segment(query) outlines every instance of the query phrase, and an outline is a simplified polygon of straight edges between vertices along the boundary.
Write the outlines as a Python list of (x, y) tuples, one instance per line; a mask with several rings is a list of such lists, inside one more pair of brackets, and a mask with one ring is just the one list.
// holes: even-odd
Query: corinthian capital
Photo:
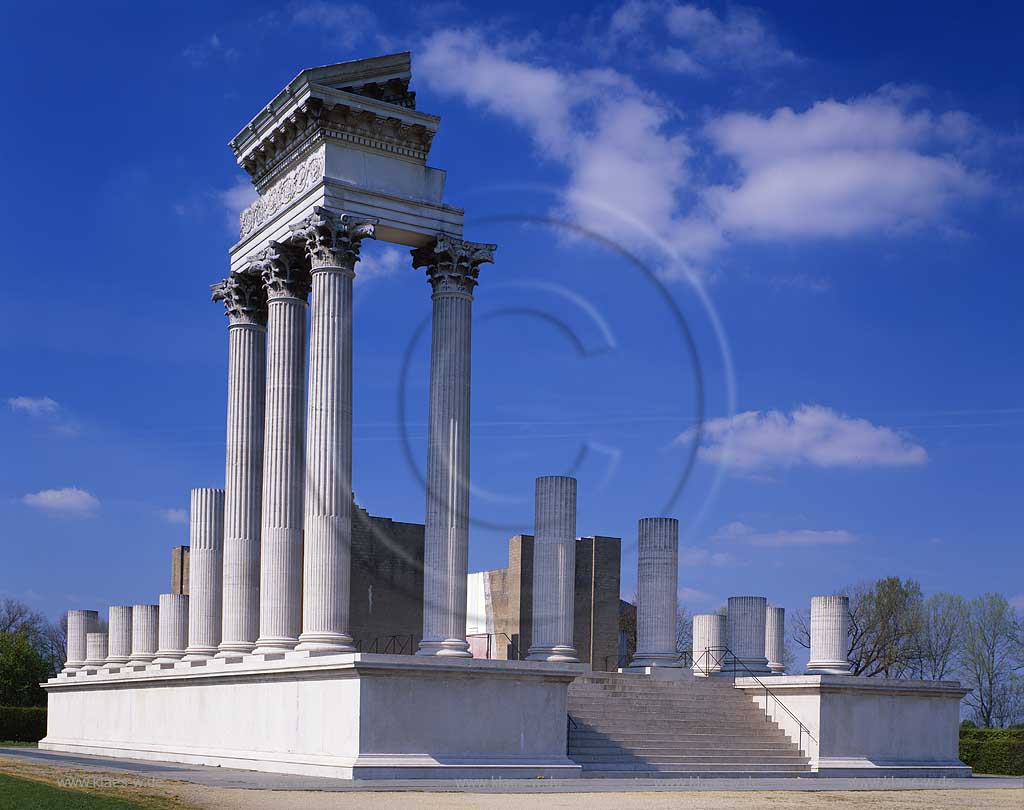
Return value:
[(299, 250), (282, 243), (271, 241), (268, 247), (249, 258), (247, 272), (260, 275), (266, 289), (268, 300), (279, 298), (298, 298), (304, 301), (308, 299), (311, 283), (310, 275), (303, 256)]
[(434, 242), (411, 251), (414, 268), (426, 267), (427, 275), (435, 294), (449, 293), (460, 294), (470, 294), (477, 283), (480, 264), (493, 263), (493, 255), (497, 245), (491, 244), (470, 242), (439, 233)]
[(328, 267), (337, 267), (352, 270), (358, 260), (362, 239), (374, 237), (376, 220), (337, 214), (325, 208), (315, 207), (313, 213), (299, 224), (290, 226), (295, 239), (304, 242), (306, 255), (309, 259), (313, 271)]
[(231, 325), (246, 324), (265, 326), (267, 321), (267, 297), (262, 281), (258, 276), (243, 274), (230, 274), (227, 278), (211, 286), (212, 301), (222, 301)]

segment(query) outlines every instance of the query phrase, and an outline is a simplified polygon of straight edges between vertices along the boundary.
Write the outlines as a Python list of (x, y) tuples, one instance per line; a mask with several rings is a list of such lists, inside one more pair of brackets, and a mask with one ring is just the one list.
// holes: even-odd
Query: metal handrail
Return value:
[[(353, 644), (359, 652), (383, 654), (414, 654), (416, 649), (415, 636), (411, 635), (396, 635), (384, 636), (375, 638), (364, 646), (364, 639), (354, 640)], [(383, 641), (383, 649), (380, 648)]]
[[(817, 739), (803, 723), (753, 671), (727, 647), (706, 648), (704, 652), (695, 659), (692, 652), (687, 651), (681, 652), (677, 660), (681, 660), (688, 655), (691, 662), (691, 668), (699, 669), (705, 676), (712, 675), (712, 666), (718, 667), (715, 671), (723, 671), (723, 664), (731, 664), (731, 668), (724, 671), (731, 671), (735, 686), (737, 675), (737, 664), (741, 665), (747, 676), (752, 678), (765, 690), (765, 716), (766, 722), (770, 720), (768, 704), (768, 696), (772, 698), (776, 705), (782, 708), (799, 726), (799, 740), (798, 747), (803, 751), (802, 738), (805, 733), (817, 744)], [(697, 662), (707, 659), (707, 667), (700, 667)], [(717, 657), (710, 655), (715, 652), (724, 654)]]

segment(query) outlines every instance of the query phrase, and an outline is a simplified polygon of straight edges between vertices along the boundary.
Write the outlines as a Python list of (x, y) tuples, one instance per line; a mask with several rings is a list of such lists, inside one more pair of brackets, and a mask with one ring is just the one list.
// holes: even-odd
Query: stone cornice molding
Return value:
[(414, 268), (427, 267), (426, 272), (435, 295), (451, 294), (456, 295), (471, 295), (478, 282), (479, 268), (481, 264), (493, 262), (494, 251), (498, 247), (494, 244), (471, 242), (439, 233), (435, 240), (429, 244), (411, 251)]
[(267, 322), (267, 295), (261, 278), (255, 275), (241, 274), (231, 274), (225, 279), (211, 286), (211, 297), (214, 302), (222, 301), (231, 326), (240, 325), (251, 325), (265, 327)]
[(307, 263), (301, 251), (291, 245), (271, 240), (268, 246), (250, 258), (246, 272), (260, 275), (266, 290), (268, 301), (285, 298), (295, 298), (307, 302), (311, 284), (311, 279)]
[(305, 254), (310, 260), (312, 272), (329, 268), (339, 268), (354, 272), (354, 267), (359, 259), (362, 239), (374, 237), (376, 220), (340, 214), (318, 206), (311, 215), (298, 224), (290, 226), (294, 240), (305, 244)]
[(323, 151), (317, 150), (308, 156), (269, 188), (253, 203), (240, 213), (240, 238), (243, 239), (256, 231), (298, 197), (313, 187), (323, 179), (325, 166)]

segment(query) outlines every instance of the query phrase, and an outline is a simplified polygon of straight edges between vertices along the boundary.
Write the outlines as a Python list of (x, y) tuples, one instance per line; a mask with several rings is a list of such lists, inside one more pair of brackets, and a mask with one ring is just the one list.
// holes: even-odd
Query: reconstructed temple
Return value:
[[(46, 683), (50, 706), (44, 749), (348, 778), (765, 775), (870, 773), (966, 775), (955, 753), (960, 685), (856, 678), (846, 675), (846, 606), (841, 597), (820, 597), (812, 604), (810, 673), (783, 676), (783, 617), (758, 596), (730, 597), (727, 615), (696, 617), (692, 655), (677, 645), (678, 521), (668, 516), (639, 520), (635, 658), (619, 672), (603, 672), (617, 656), (619, 540), (577, 536), (577, 481), (562, 475), (535, 479), (534, 534), (512, 538), (508, 568), (468, 575), (472, 305), (483, 267), (495, 260), (496, 245), (463, 239), (463, 211), (443, 202), (444, 172), (426, 165), (440, 119), (417, 110), (408, 52), (304, 70), (262, 109), (229, 144), (260, 196), (243, 214), (226, 277), (211, 289), (227, 314), (228, 388), (224, 487), (192, 490), (188, 555), (178, 548), (171, 592), (148, 604), (110, 606), (107, 635), (95, 610), (70, 611), (66, 668)], [(404, 245), (429, 284), (432, 311), (425, 514), (422, 526), (376, 518), (355, 506), (352, 491), (352, 283), (367, 238)], [(379, 644), (409, 635), (408, 646)]]

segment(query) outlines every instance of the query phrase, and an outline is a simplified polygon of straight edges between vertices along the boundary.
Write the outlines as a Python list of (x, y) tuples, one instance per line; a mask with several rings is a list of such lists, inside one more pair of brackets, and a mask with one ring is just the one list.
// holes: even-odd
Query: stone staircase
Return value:
[(762, 710), (747, 696), (732, 687), (731, 678), (697, 678), (685, 672), (680, 680), (662, 680), (643, 675), (611, 673), (592, 673), (573, 681), (568, 690), (569, 732), (568, 756), (583, 767), (583, 777), (654, 778), (727, 777), (791, 777), (813, 775), (805, 755), (774, 723), (766, 720)]

